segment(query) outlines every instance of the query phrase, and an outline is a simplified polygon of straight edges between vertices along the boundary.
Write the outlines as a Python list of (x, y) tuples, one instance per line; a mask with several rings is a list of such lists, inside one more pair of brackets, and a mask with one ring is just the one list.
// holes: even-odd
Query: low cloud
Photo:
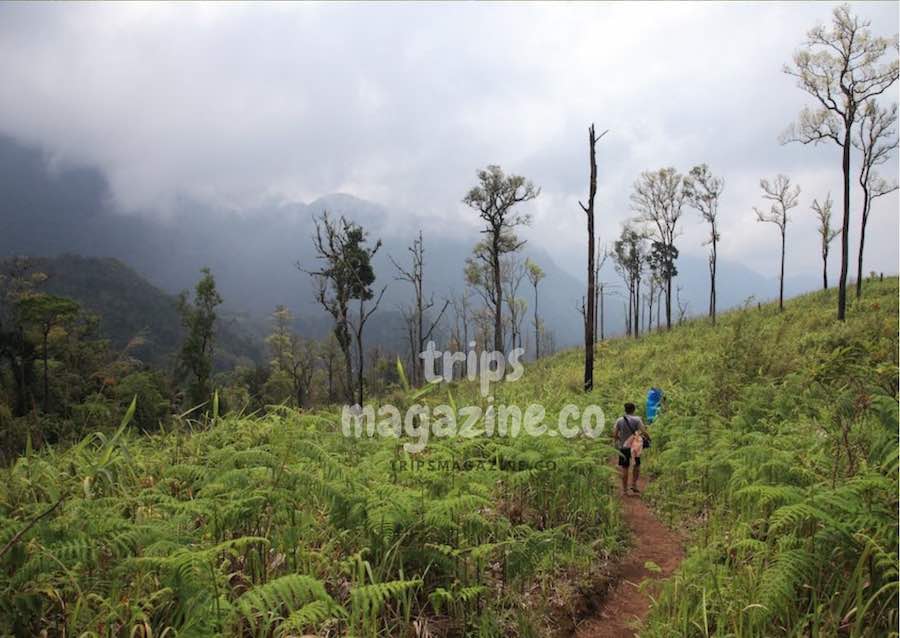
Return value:
[[(42, 146), (63, 161), (95, 163), (106, 172), (119, 205), (130, 212), (162, 213), (181, 196), (231, 208), (247, 208), (272, 199), (309, 201), (326, 193), (347, 192), (440, 223), (475, 223), (460, 202), (478, 167), (493, 162), (532, 178), (545, 192), (533, 206), (535, 225), (524, 234), (547, 248), (566, 269), (582, 273), (583, 216), (576, 204), (587, 188), (586, 128), (591, 121), (610, 132), (598, 146), (600, 233), (611, 241), (630, 212), (628, 194), (639, 171), (673, 165), (684, 171), (703, 161), (725, 178), (721, 254), (769, 275), (779, 255), (773, 231), (755, 223), (751, 206), (760, 204), (758, 179), (784, 172), (804, 189), (789, 232), (788, 269), (810, 273), (820, 267), (811, 199), (840, 191), (839, 153), (835, 147), (780, 147), (776, 136), (809, 100), (781, 70), (810, 27), (829, 18), (831, 6), (819, 4), (269, 4), (96, 4), (6, 4), (0, 11), (0, 131)], [(872, 215), (869, 256), (873, 269), (895, 271), (898, 258), (897, 194), (879, 200)], [(899, 18), (896, 3), (854, 5), (880, 35), (894, 33)], [(686, 211), (682, 252), (702, 254), (703, 229), (696, 214)], [(897, 176), (896, 160), (885, 171)]]

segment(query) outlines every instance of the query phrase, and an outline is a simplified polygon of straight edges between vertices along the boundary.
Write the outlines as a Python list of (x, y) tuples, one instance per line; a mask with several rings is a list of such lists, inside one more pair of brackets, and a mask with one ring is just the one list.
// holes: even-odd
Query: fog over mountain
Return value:
[[(468, 226), (456, 229), (443, 222), (404, 216), (406, 223), (394, 223), (397, 214), (378, 204), (344, 194), (332, 194), (310, 202), (278, 203), (246, 210), (221, 209), (184, 198), (166, 215), (127, 215), (118, 210), (105, 176), (94, 167), (53, 164), (48, 153), (4, 137), (0, 142), (0, 221), (0, 255), (24, 254), (50, 256), (69, 253), (119, 258), (165, 290), (173, 292), (192, 287), (204, 265), (213, 269), (229, 311), (250, 314), (264, 331), (263, 320), (278, 303), (292, 308), (309, 336), (322, 336), (329, 328), (329, 321), (314, 299), (310, 277), (296, 269), (297, 262), (309, 268), (316, 266), (312, 248), (313, 216), (326, 210), (335, 215), (344, 215), (366, 227), (372, 239), (381, 238), (384, 244), (374, 261), (379, 285), (389, 285), (382, 307), (372, 322), (372, 343), (403, 344), (404, 328), (396, 310), (412, 296), (407, 283), (395, 280), (389, 254), (402, 263), (407, 259), (406, 249), (420, 226), (424, 230), (426, 255), (426, 286), (438, 299), (463, 291), (463, 264), (480, 235)], [(577, 309), (584, 291), (584, 281), (558, 266), (534, 236), (523, 250), (548, 273), (540, 288), (541, 314), (562, 346), (577, 345), (582, 337)], [(719, 265), (719, 299), (722, 308), (740, 304), (753, 295), (764, 300), (777, 294), (777, 281), (725, 259)], [(705, 260), (688, 254), (679, 260), (680, 276), (676, 279), (691, 312), (704, 312), (708, 291), (708, 274)], [(623, 331), (624, 300), (612, 294), (605, 300), (607, 334)], [(792, 277), (785, 283), (789, 293), (816, 288), (817, 277)], [(621, 285), (609, 262), (601, 278), (615, 291)], [(523, 282), (521, 296), (532, 299), (527, 282)], [(582, 253), (585, 246), (573, 242), (571, 253)]]
[[(264, 216), (293, 202), (310, 203), (333, 192), (382, 204), (396, 235), (421, 224), (469, 242), (478, 225), (475, 215), (460, 202), (479, 168), (493, 162), (540, 185), (543, 194), (522, 209), (534, 215), (534, 226), (521, 232), (569, 274), (584, 276), (584, 219), (577, 202), (587, 196), (587, 124), (610, 130), (598, 147), (598, 231), (610, 240), (630, 215), (630, 187), (641, 171), (673, 166), (684, 172), (702, 161), (727, 180), (721, 203), (720, 258), (747, 266), (766, 278), (776, 275), (779, 247), (775, 228), (755, 222), (751, 206), (762, 204), (758, 179), (784, 173), (803, 189), (788, 231), (787, 273), (817, 277), (820, 262), (811, 199), (840, 193), (840, 151), (834, 146), (778, 145), (778, 135), (811, 100), (782, 69), (815, 24), (830, 20), (831, 3), (597, 3), (577, 4), (505, 3), (291, 4), (5, 4), (0, 25), (0, 131), (45, 150), (55, 163), (96, 166), (107, 179), (116, 208), (130, 214), (172, 219), (223, 210)], [(867, 260), (873, 270), (896, 271), (898, 259), (897, 193), (877, 200), (869, 224)], [(855, 9), (879, 36), (897, 32), (898, 3), (857, 3)], [(684, 212), (680, 254), (704, 262), (706, 229), (694, 211)], [(852, 248), (858, 239), (859, 188), (853, 188)], [(886, 178), (897, 178), (896, 159), (880, 169)], [(897, 99), (895, 86), (883, 97), (886, 104)], [(839, 259), (832, 259), (831, 280), (836, 280)]]

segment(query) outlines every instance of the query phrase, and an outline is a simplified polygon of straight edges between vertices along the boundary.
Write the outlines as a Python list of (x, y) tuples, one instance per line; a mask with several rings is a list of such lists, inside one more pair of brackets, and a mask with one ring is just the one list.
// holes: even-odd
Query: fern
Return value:
[(419, 587), (424, 583), (420, 578), (411, 580), (400, 580), (359, 586), (351, 590), (350, 597), (352, 615), (361, 622), (371, 619), (378, 615), (387, 601), (398, 597)]
[(332, 611), (337, 607), (326, 591), (322, 583), (316, 579), (306, 575), (292, 574), (274, 580), (251, 589), (239, 597), (234, 605), (234, 622), (244, 621), (251, 627), (267, 626), (277, 618), (283, 618), (282, 614), (288, 614), (303, 609), (307, 604), (317, 602), (325, 607), (314, 607), (305, 612), (307, 617), (325, 611)]
[(797, 591), (804, 585), (811, 586), (819, 566), (814, 555), (807, 551), (799, 549), (785, 551), (779, 554), (774, 565), (763, 573), (759, 591), (759, 602), (772, 616), (777, 616), (786, 612), (793, 603)]
[(291, 613), (279, 627), (281, 635), (288, 635), (294, 632), (301, 632), (309, 628), (315, 628), (327, 620), (334, 618), (346, 618), (347, 614), (343, 607), (329, 601), (317, 600), (306, 604)]

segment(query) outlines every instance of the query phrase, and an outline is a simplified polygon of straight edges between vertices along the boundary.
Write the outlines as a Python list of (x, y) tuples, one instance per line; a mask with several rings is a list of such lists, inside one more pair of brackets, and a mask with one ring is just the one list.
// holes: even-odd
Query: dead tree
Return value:
[(607, 282), (600, 281), (598, 282), (599, 294), (599, 321), (600, 341), (604, 341), (605, 337), (606, 313), (605, 315), (606, 298), (612, 296), (618, 296), (618, 292), (615, 284), (611, 284)]
[(416, 332), (416, 309), (414, 305), (408, 306), (396, 306), (403, 320), (406, 331), (406, 336), (408, 347), (408, 368), (410, 371), (410, 377), (413, 384), (416, 384), (416, 375), (418, 367), (417, 363), (418, 355)]
[(836, 236), (840, 234), (840, 229), (833, 229), (831, 225), (832, 211), (832, 200), (829, 192), (821, 205), (816, 198), (813, 201), (811, 207), (819, 221), (818, 231), (821, 239), (821, 254), (823, 261), (823, 289), (828, 289), (828, 276), (827, 267), (830, 244)]
[[(464, 353), (469, 347), (469, 299), (470, 291), (467, 285), (458, 297), (454, 295), (451, 296), (451, 305), (453, 306), (455, 317), (455, 326), (454, 330), (455, 334), (456, 350)], [(466, 362), (462, 363), (462, 370), (464, 375), (468, 375), (468, 369), (467, 365), (468, 358), (466, 358)], [(455, 372), (456, 365), (454, 362), (453, 367)]]
[(435, 304), (433, 294), (426, 302), (424, 287), (424, 251), (423, 234), (420, 229), (418, 236), (407, 249), (411, 256), (411, 265), (407, 268), (400, 265), (393, 258), (389, 257), (397, 272), (395, 279), (408, 282), (414, 287), (414, 302), (411, 315), (406, 319), (410, 322), (412, 330), (412, 340), (419, 351), (412, 353), (411, 373), (413, 385), (418, 386), (422, 384), (424, 379), (424, 361), (417, 356), (425, 350), (425, 345), (443, 316), (451, 301), (446, 300), (434, 321), (428, 322), (426, 316), (428, 312)]
[(678, 286), (676, 290), (676, 299), (678, 310), (678, 317), (677, 322), (679, 326), (684, 322), (689, 306), (689, 302), (682, 303), (680, 295), (682, 288), (681, 286)]
[(779, 288), (779, 311), (783, 310), (784, 274), (786, 239), (786, 228), (788, 221), (788, 211), (792, 208), (797, 206), (800, 190), (799, 186), (791, 187), (790, 178), (780, 173), (772, 184), (766, 179), (760, 179), (760, 186), (763, 191), (763, 198), (772, 201), (770, 210), (766, 212), (754, 207), (758, 222), (774, 223), (779, 229), (781, 238), (781, 254)]
[(603, 284), (600, 279), (600, 274), (603, 266), (609, 256), (608, 250), (605, 247), (601, 249), (599, 238), (598, 237), (596, 253), (599, 257), (596, 264), (595, 271), (595, 291), (594, 306), (595, 310), (594, 333), (594, 342), (596, 343), (602, 339), (599, 325), (602, 312), (598, 312), (598, 308), (602, 303), (602, 290)]
[(603, 281), (598, 282), (599, 294), (599, 327), (600, 341), (605, 340), (605, 327), (604, 304), (605, 306), (604, 297), (605, 293), (604, 289), (605, 285)]
[(595, 292), (595, 248), (594, 203), (597, 187), (596, 141), (605, 135), (606, 130), (597, 137), (593, 123), (589, 128), (589, 159), (590, 171), (588, 204), (578, 203), (586, 215), (588, 238), (588, 257), (587, 270), (588, 278), (584, 324), (585, 332), (585, 338), (584, 391), (590, 392), (593, 388), (594, 346), (594, 320), (596, 299)]
[(898, 60), (894, 59), (885, 64), (879, 64), (880, 58), (891, 49), (897, 50), (897, 37), (889, 38), (873, 37), (869, 28), (871, 24), (852, 14), (847, 4), (834, 8), (831, 29), (820, 24), (809, 31), (803, 48), (793, 55), (793, 66), (784, 66), (784, 72), (796, 78), (798, 86), (815, 99), (815, 107), (802, 109), (798, 121), (782, 134), (781, 143), (798, 142), (805, 144), (833, 141), (842, 151), (843, 203), (841, 230), (841, 266), (839, 283), (837, 319), (843, 321), (846, 315), (846, 289), (849, 266), (849, 247), (852, 131), (861, 108), (872, 98), (882, 94), (898, 79)]

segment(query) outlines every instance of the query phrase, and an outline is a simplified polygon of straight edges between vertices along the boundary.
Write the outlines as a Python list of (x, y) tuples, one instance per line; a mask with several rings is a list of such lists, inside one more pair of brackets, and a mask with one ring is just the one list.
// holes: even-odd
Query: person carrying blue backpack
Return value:
[(645, 415), (648, 425), (654, 421), (660, 410), (664, 394), (662, 390), (653, 386), (648, 392), (646, 403)]
[(641, 454), (644, 449), (650, 446), (650, 438), (642, 419), (635, 414), (636, 406), (630, 402), (624, 405), (625, 413), (614, 423), (613, 434), (614, 444), (618, 454), (618, 464), (621, 469), (622, 493), (624, 497), (629, 491), (629, 468), (633, 465), (631, 491), (635, 494), (640, 494), (638, 483), (640, 474)]

